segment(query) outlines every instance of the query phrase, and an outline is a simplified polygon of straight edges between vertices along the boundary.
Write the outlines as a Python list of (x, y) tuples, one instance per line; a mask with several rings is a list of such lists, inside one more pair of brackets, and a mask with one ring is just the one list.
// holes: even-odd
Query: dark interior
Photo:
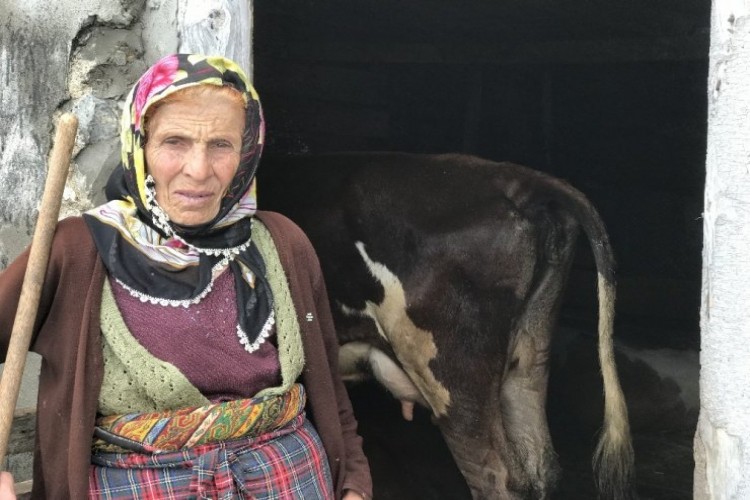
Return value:
[[(568, 180), (590, 198), (606, 222), (618, 262), (617, 343), (633, 348), (697, 351), (699, 344), (703, 190), (706, 141), (710, 1), (690, 0), (612, 2), (601, 0), (517, 0), (506, 2), (483, 0), (263, 0), (254, 2), (254, 79), (263, 102), (268, 128), (267, 154), (378, 150), (433, 153), (460, 152), (523, 164)], [(600, 410), (581, 416), (585, 408), (599, 406), (598, 368), (594, 354), (596, 315), (595, 273), (590, 252), (582, 239), (561, 313), (561, 327), (577, 332), (575, 367), (552, 364), (550, 395), (550, 427), (565, 473), (558, 498), (588, 498), (593, 496), (588, 463)], [(419, 412), (415, 423), (400, 422), (398, 404), (380, 388), (364, 385), (351, 391), (373, 465), (377, 498), (464, 498), (468, 493), (427, 413)], [(692, 413), (672, 416), (655, 411), (651, 423), (634, 427), (641, 498), (692, 498)], [(645, 387), (622, 384), (631, 405)], [(660, 382), (641, 378), (652, 389)], [(578, 393), (583, 402), (569, 397)]]

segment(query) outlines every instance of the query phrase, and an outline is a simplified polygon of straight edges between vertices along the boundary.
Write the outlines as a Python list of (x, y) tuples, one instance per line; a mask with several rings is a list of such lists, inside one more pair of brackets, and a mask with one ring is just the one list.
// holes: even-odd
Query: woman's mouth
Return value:
[(211, 200), (213, 197), (213, 193), (209, 191), (204, 191), (180, 190), (175, 192), (175, 194), (183, 203), (191, 205), (200, 205), (206, 202)]

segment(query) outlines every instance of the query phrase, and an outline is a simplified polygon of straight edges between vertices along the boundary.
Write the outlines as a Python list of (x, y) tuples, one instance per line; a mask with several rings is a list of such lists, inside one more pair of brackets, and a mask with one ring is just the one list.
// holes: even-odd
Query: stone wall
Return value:
[[(252, 5), (250, 0), (59, 0), (43, 3), (36, 0), (10, 0), (0, 3), (0, 176), (0, 270), (4, 269), (30, 242), (37, 216), (56, 119), (61, 113), (71, 111), (79, 117), (79, 130), (61, 211), (60, 218), (74, 215), (104, 201), (103, 189), (109, 174), (119, 160), (119, 119), (125, 95), (147, 67), (163, 55), (181, 50), (226, 55), (236, 60), (251, 74), (251, 26)], [(32, 354), (28, 360), (17, 408), (17, 413), (27, 419), (34, 411), (40, 359)], [(10, 468), (19, 482), (30, 478), (31, 448), (25, 441), (16, 439), (21, 444), (12, 448), (17, 452), (9, 457)], [(14, 423), (14, 430), (27, 427)]]
[(70, 177), (65, 192), (62, 216), (73, 215), (101, 200), (103, 183), (118, 159), (117, 131), (122, 99), (135, 80), (151, 62), (163, 53), (175, 51), (178, 45), (176, 26), (177, 1), (113, 0), (63, 0), (41, 7), (34, 2), (14, 1), (0, 6), (0, 18), (6, 20), (0, 34), (0, 73), (4, 81), (0, 89), (0, 116), (4, 125), (0, 130), (0, 267), (4, 267), (29, 244), (37, 212), (37, 205), (41, 195), (55, 119), (61, 112), (72, 111), (79, 116), (80, 126)]
[[(14, 0), (0, 4), (0, 19), (4, 19), (0, 34), (0, 131), (0, 269), (6, 267), (30, 242), (37, 216), (56, 119), (64, 111), (74, 111), (80, 122), (74, 160), (65, 190), (61, 217), (74, 215), (102, 200), (102, 186), (118, 157), (118, 124), (122, 98), (134, 81), (160, 51), (175, 51), (177, 44), (177, 33), (158, 19), (175, 19), (176, 2), (171, 0), (146, 4), (145, 0), (63, 0), (42, 4), (33, 1)], [(31, 477), (33, 432), (23, 423), (33, 417), (40, 360), (32, 354), (28, 359), (17, 407), (18, 420), (14, 423), (12, 445), (9, 449), (8, 466), (22, 486)]]
[(49, 5), (27, 0), (11, 0), (0, 5), (0, 18), (5, 20), (0, 31), (0, 118), (4, 126), (0, 129), (0, 269), (4, 268), (29, 243), (37, 213), (55, 119), (61, 112), (73, 111), (81, 121), (74, 161), (66, 190), (61, 217), (75, 214), (103, 200), (103, 186), (109, 173), (118, 161), (118, 124), (123, 98), (138, 76), (152, 63), (163, 55), (179, 50), (223, 54), (234, 58), (252, 75), (251, 54), (252, 3), (246, 0), (59, 0)]

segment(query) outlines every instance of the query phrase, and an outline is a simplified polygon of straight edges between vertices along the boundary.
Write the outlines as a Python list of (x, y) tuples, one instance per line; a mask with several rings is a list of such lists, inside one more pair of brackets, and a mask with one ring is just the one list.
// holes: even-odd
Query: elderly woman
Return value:
[[(58, 224), (31, 348), (43, 357), (39, 391), (33, 493), (34, 498), (333, 498), (358, 499), (371, 496), (371, 478), (348, 397), (337, 371), (337, 346), (319, 263), (305, 235), (287, 219), (275, 213), (256, 212), (254, 177), (263, 146), (264, 126), (257, 95), (238, 65), (224, 58), (181, 54), (162, 58), (141, 77), (130, 94), (122, 118), (122, 162), (108, 182), (106, 204)], [(6, 351), (28, 254), (23, 254), (0, 275), (0, 355)]]

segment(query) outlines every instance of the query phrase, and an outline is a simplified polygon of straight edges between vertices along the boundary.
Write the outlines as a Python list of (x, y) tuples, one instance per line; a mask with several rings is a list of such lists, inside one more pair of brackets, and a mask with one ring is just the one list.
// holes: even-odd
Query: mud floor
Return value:
[[(373, 383), (363, 383), (349, 389), (374, 478), (374, 497), (379, 500), (422, 499), (447, 499), (454, 500), (471, 499), (468, 489), (437, 429), (431, 422), (428, 413), (422, 409), (415, 410), (415, 421), (407, 422), (401, 418), (399, 405), (385, 390)], [(679, 500), (692, 498), (692, 433), (683, 432), (635, 433), (634, 440), (638, 492), (642, 500)], [(563, 469), (563, 478), (554, 499), (567, 500), (596, 499), (590, 467), (590, 459), (594, 441), (592, 431), (577, 424), (550, 417), (550, 426), (556, 450)]]

